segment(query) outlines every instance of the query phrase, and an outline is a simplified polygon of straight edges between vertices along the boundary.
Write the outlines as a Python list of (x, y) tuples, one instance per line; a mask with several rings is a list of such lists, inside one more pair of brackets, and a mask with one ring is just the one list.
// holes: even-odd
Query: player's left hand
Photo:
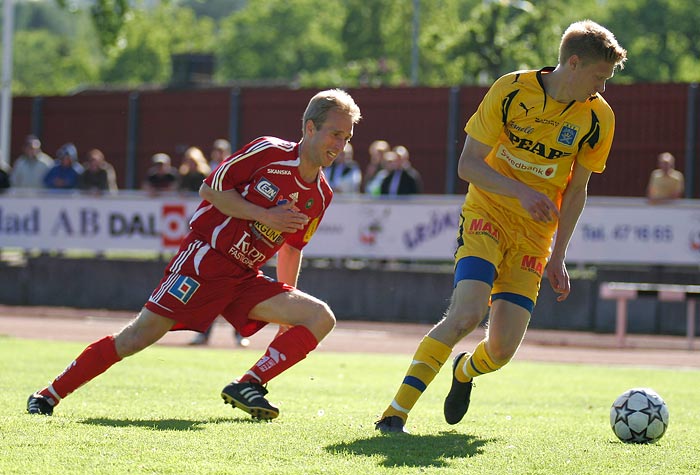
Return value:
[(547, 277), (554, 292), (558, 294), (557, 301), (560, 302), (565, 301), (571, 291), (570, 284), (570, 278), (565, 263), (563, 262), (550, 261), (548, 264), (546, 269)]

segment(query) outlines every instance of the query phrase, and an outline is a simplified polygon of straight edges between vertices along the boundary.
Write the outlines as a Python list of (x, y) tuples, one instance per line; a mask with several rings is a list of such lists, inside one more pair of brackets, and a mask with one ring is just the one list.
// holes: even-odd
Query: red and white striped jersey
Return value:
[(299, 144), (272, 137), (260, 137), (227, 158), (203, 181), (215, 191), (236, 190), (245, 199), (254, 204), (268, 208), (291, 201), (295, 202), (300, 211), (310, 217), (306, 227), (294, 233), (283, 233), (268, 227), (260, 222), (235, 218), (223, 214), (206, 200), (201, 203), (190, 221), (191, 230), (202, 240), (243, 267), (257, 269), (265, 262), (275, 255), (284, 242), (300, 250), (307, 244), (316, 230), (332, 198), (332, 191), (321, 171), (314, 183), (305, 183), (299, 173)]

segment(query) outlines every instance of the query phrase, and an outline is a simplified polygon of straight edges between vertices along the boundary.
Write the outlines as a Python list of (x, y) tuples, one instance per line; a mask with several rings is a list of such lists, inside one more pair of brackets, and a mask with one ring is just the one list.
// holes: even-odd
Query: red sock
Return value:
[(107, 336), (89, 345), (59, 376), (54, 379), (50, 386), (40, 391), (41, 394), (52, 400), (56, 405), (62, 399), (81, 386), (101, 374), (121, 359), (117, 354), (113, 336)]
[(295, 326), (273, 340), (270, 344), (264, 356), (238, 380), (242, 382), (251, 381), (257, 381), (264, 384), (305, 358), (308, 353), (317, 347), (318, 342), (313, 334), (305, 326)]

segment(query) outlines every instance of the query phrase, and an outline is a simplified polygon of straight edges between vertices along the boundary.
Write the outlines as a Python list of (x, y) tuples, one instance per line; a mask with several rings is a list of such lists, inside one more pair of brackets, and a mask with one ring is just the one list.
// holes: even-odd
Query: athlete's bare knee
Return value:
[(495, 363), (502, 366), (508, 363), (513, 357), (517, 348), (514, 349), (507, 346), (501, 345), (496, 343), (492, 340), (488, 341), (486, 346), (486, 350), (489, 356), (493, 361)]
[(142, 350), (151, 344), (137, 334), (133, 334), (132, 332), (123, 330), (114, 336), (115, 347), (117, 354), (122, 358), (130, 356)]
[(465, 307), (457, 309), (450, 309), (445, 320), (449, 320), (450, 324), (455, 332), (460, 335), (467, 335), (476, 329), (483, 319), (485, 315), (480, 311), (474, 307)]
[(318, 302), (313, 305), (306, 322), (305, 325), (316, 336), (319, 341), (332, 331), (336, 322), (335, 316), (329, 306), (323, 302)]

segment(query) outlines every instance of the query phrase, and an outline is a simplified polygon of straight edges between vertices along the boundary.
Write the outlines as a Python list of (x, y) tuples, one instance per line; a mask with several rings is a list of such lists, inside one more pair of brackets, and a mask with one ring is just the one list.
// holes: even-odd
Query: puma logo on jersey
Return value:
[(534, 107), (534, 106), (529, 108), (522, 102), (520, 102), (519, 105), (525, 112), (526, 117), (527, 116), (529, 112), (530, 109), (531, 111)]

